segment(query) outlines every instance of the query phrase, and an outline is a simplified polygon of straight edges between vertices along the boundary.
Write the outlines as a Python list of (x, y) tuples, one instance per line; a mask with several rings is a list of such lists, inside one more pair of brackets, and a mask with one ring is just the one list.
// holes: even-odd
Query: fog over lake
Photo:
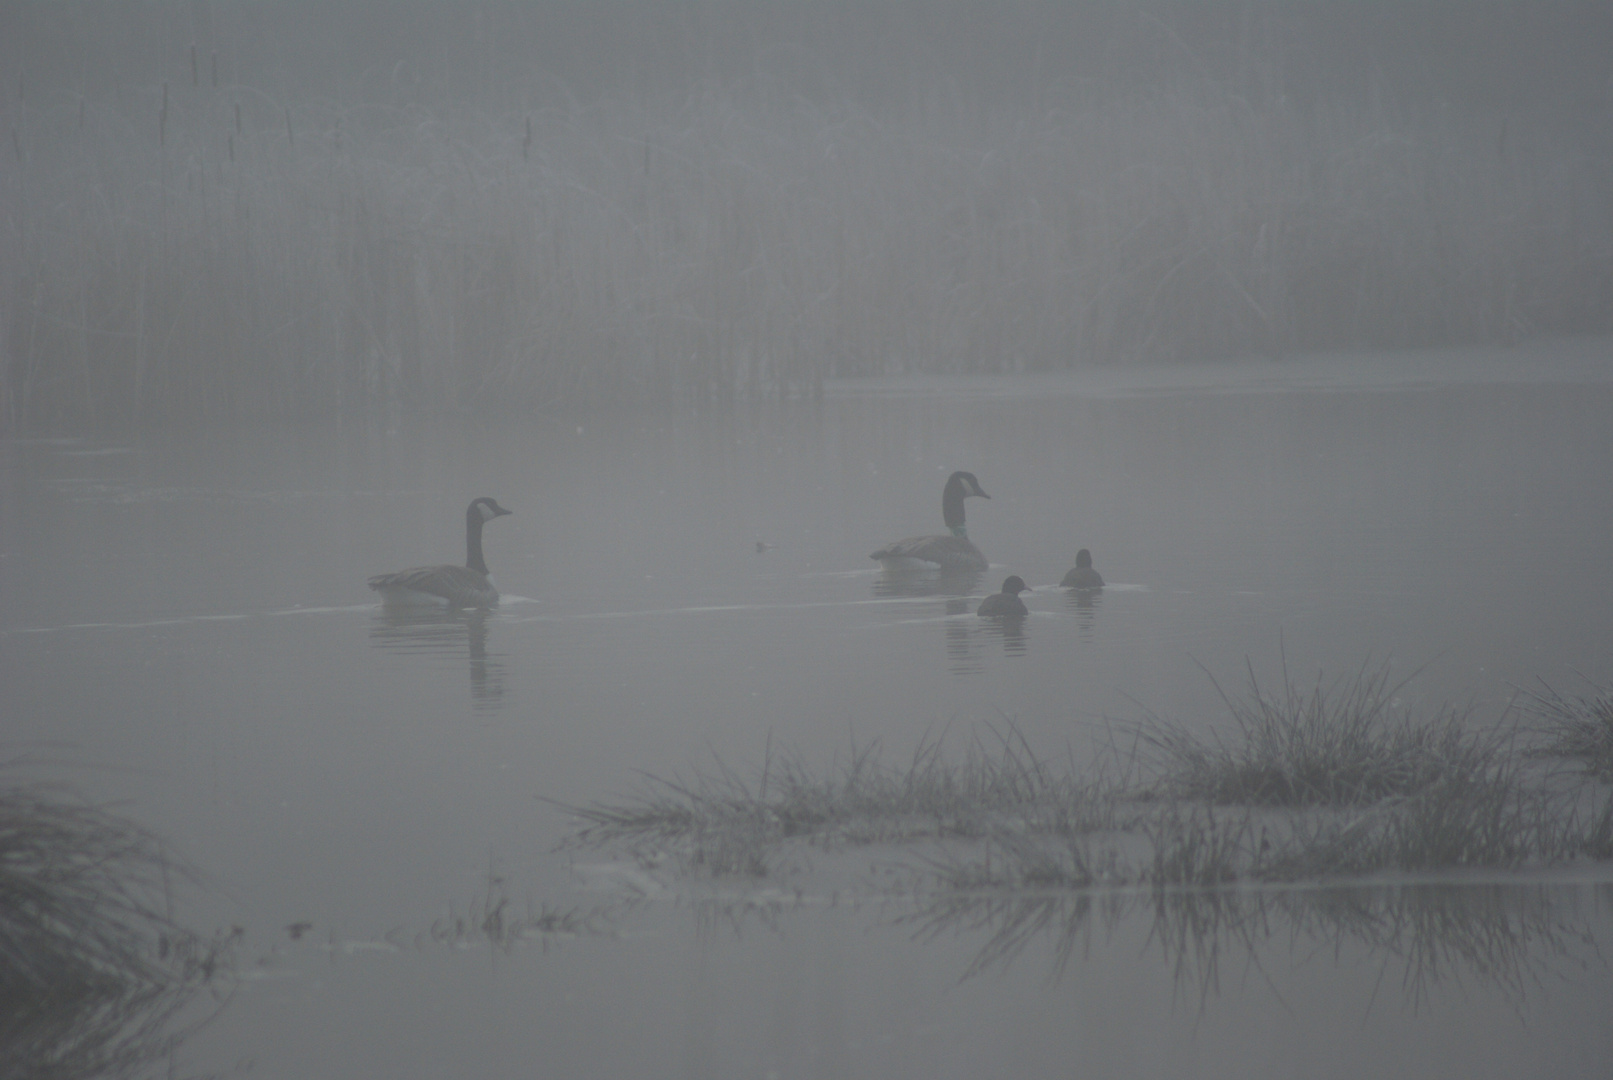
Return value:
[[(1601, 1076), (1613, 1054), (1613, 560), (1613, 87), (1604, 68), (1613, 20), (1585, 7), (1182, 5), (345, 5), (331, 12), (207, 2), (130, 8), (18, 3), (0, 15), (9, 142), (0, 193), (0, 1054), (19, 1075), (357, 1077)], [(498, 596), (426, 607), (372, 577), (439, 563)], [(869, 553), (930, 535), (975, 545), (987, 570), (884, 565)], [(976, 614), (1012, 574), (1026, 583), (1024, 618)], [(984, 490), (944, 521), (943, 490), (963, 470)], [(1084, 548), (1102, 587), (1061, 586)]]

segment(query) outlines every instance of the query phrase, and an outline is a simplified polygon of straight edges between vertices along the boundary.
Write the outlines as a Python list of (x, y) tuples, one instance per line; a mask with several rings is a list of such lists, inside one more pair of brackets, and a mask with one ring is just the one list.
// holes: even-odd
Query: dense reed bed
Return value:
[(825, 377), (908, 372), (993, 373), (1332, 348), (1503, 341), (1527, 334), (1609, 330), (1613, 269), (1613, 151), (1604, 129), (1508, 102), (1469, 105), (1307, 86), (1260, 43), (1291, 22), (1271, 11), (1223, 64), (1224, 42), (1182, 36), (1168, 20), (1109, 12), (1100, 29), (1126, 28), (1110, 49), (1154, 58), (1147, 79), (1114, 77), (1126, 54), (1097, 69), (1039, 61), (1027, 93), (992, 94), (966, 73), (909, 60), (889, 75), (907, 88), (899, 98), (864, 93), (808, 54), (765, 52), (730, 75), (634, 88), (603, 83), (582, 98), (531, 71), (489, 91), (423, 94), (404, 78), (413, 61), (331, 93), (237, 80), (215, 52), (164, 39), (166, 67), (80, 92), (69, 78), (15, 91), (1, 187), (7, 234), (0, 248), (0, 421), (13, 428), (237, 416), (334, 416), (385, 405), (430, 412), (573, 407), (678, 396), (703, 401), (811, 392)]

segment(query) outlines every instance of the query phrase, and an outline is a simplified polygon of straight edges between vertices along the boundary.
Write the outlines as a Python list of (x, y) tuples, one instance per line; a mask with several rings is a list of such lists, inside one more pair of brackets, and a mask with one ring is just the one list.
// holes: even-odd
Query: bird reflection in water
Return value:
[(1005, 654), (1010, 655), (1023, 655), (1027, 649), (1027, 640), (1025, 631), (1026, 619), (1021, 617), (980, 618), (978, 630), (986, 636), (1001, 638)]
[(966, 597), (974, 594), (982, 575), (980, 571), (964, 570), (947, 571), (936, 569), (894, 569), (882, 571), (873, 581), (873, 595), (878, 598), (925, 597)]
[[(977, 592), (983, 573), (971, 570), (943, 570), (931, 568), (899, 568), (882, 571), (874, 580), (872, 588), (874, 597), (884, 599), (933, 597), (940, 601), (938, 613), (944, 616), (945, 635), (949, 669), (955, 673), (965, 674), (983, 670), (977, 651), (976, 627), (972, 618), (976, 602), (972, 598)], [(920, 610), (929, 609), (929, 605), (922, 605)]]
[(505, 667), (500, 654), (489, 655), (487, 649), (488, 623), (492, 613), (484, 609), (383, 609), (378, 610), (370, 629), (370, 640), (377, 648), (406, 652), (445, 655), (464, 655), (468, 658), (470, 690), (473, 706), (478, 709), (496, 709), (502, 704), (505, 693)]
[(1065, 606), (1077, 619), (1078, 630), (1084, 634), (1094, 630), (1097, 611), (1101, 609), (1104, 592), (1100, 589), (1073, 589), (1065, 591)]
[[(937, 614), (943, 616), (949, 670), (956, 674), (969, 674), (986, 670), (979, 653), (980, 643), (984, 637), (1001, 638), (1005, 654), (1022, 656), (1028, 647), (1024, 621), (1017, 619), (979, 619), (975, 617), (983, 574), (976, 571), (948, 571), (933, 569), (888, 569), (874, 579), (872, 589), (874, 597), (884, 599), (935, 597), (939, 601)], [(919, 610), (931, 610), (928, 605), (921, 605)]]
[(974, 624), (973, 611), (974, 602), (972, 598), (962, 597), (946, 600), (945, 613), (948, 617), (945, 623), (946, 644), (949, 670), (956, 674), (966, 674), (983, 671), (984, 666), (979, 657), (974, 634), (977, 628)]

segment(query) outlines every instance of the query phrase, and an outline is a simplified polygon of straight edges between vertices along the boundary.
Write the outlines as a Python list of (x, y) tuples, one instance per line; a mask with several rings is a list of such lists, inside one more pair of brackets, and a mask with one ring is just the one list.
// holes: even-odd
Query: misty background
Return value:
[(178, 5), (8, 3), (0, 13), (0, 98), (7, 138), (0, 178), (0, 422), (13, 431), (182, 419), (333, 417), (387, 405), (418, 413), (573, 408), (674, 397), (695, 402), (815, 393), (823, 378), (909, 373), (1004, 373), (1327, 350), (1486, 343), (1613, 329), (1612, 10), (1601, 4), (964, 3), (693, 3), (261, 4), (198, 1)]
[[(1608, 717), (1613, 651), (1613, 6), (1605, 3), (991, 2), (0, 2), (0, 1074), (29, 1050), (53, 1080), (132, 1029), (156, 1075), (409, 1076), (789, 1077), (1172, 1076), (1603, 1077), (1613, 1056), (1613, 791), (1584, 755), (1536, 755), (1528, 705)], [(1382, 747), (1395, 784), (1281, 818), (1256, 787), (1205, 800), (1160, 764), (1161, 747), (1281, 749), (1264, 774), (1359, 777), (1352, 742)], [(496, 610), (390, 608), (371, 577), (468, 559), (467, 503), (486, 495), (508, 509), (486, 532)], [(883, 568), (869, 553), (947, 527), (942, 492), (955, 469), (979, 478), (966, 523), (989, 568), (960, 574)], [(5, 903), (6, 882), (67, 868), (91, 868), (58, 908), (113, 930)], [(1404, 748), (1433, 731), (1492, 740), (1437, 786)], [(1309, 844), (1293, 880), (1269, 869), (1267, 823)], [(1240, 703), (1311, 701), (1299, 719), (1266, 738)], [(1023, 620), (976, 615), (1010, 574), (1028, 583)], [(1058, 585), (1085, 550), (1104, 588)]]

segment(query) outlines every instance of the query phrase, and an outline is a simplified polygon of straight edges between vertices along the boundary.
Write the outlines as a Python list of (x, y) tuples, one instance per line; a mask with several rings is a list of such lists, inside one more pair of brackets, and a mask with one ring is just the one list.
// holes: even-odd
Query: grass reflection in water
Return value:
[[(963, 977), (1004, 970), (1025, 954), (1048, 958), (1057, 978), (1088, 949), (1112, 936), (1119, 924), (1140, 917), (1151, 918), (1149, 940), (1181, 986), (1195, 989), (1202, 1002), (1218, 994), (1223, 964), (1260, 966), (1262, 955), (1280, 955), (1301, 945), (1307, 953), (1339, 957), (1353, 951), (1365, 954), (1386, 973), (1397, 972), (1407, 1005), (1425, 1005), (1432, 988), (1446, 981), (1473, 980), (1497, 990), (1516, 1005), (1548, 973), (1559, 966), (1589, 963), (1596, 949), (1573, 892), (1555, 884), (1362, 884), (1297, 888), (1137, 890), (1028, 895), (940, 894), (902, 920), (923, 940), (964, 932), (988, 934)], [(1604, 904), (1613, 899), (1613, 885), (1596, 885)]]

